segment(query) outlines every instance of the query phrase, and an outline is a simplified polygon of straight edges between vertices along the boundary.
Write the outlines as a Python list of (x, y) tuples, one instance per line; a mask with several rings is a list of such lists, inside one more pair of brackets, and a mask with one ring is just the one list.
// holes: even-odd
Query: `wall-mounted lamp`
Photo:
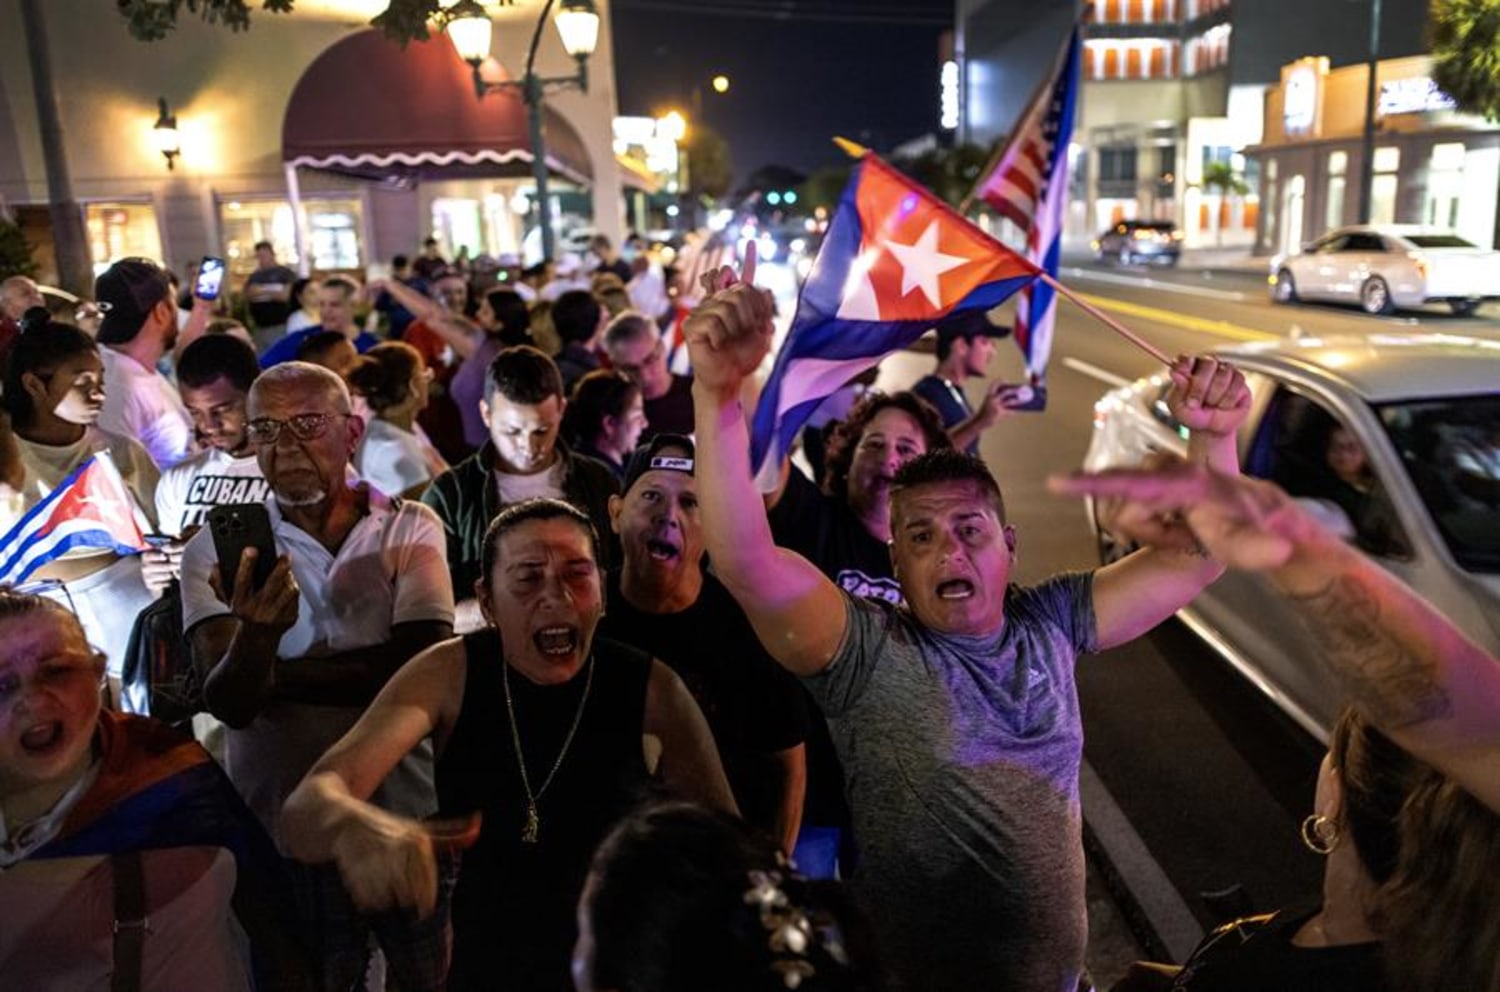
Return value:
[(158, 98), (159, 116), (153, 127), (153, 132), (158, 150), (166, 160), (169, 170), (175, 169), (175, 159), (181, 154), (181, 145), (176, 116), (170, 113), (166, 98)]

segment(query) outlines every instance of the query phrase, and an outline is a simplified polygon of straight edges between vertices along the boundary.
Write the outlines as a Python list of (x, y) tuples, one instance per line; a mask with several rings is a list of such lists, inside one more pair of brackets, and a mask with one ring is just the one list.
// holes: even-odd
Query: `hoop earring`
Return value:
[(1320, 855), (1327, 856), (1337, 847), (1340, 837), (1337, 825), (1333, 820), (1319, 814), (1313, 814), (1306, 817), (1302, 822), (1300, 829), (1301, 840), (1307, 848)]

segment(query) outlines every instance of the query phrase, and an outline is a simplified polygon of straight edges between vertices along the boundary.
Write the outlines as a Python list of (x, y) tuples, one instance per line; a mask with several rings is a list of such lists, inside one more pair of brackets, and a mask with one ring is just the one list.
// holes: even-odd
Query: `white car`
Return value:
[(1436, 301), (1446, 302), (1457, 316), (1470, 316), (1484, 300), (1500, 298), (1500, 252), (1479, 248), (1448, 230), (1408, 225), (1341, 227), (1305, 246), (1301, 252), (1272, 258), (1270, 279), (1272, 299), (1279, 303), (1292, 303), (1300, 299), (1355, 303), (1369, 314), (1383, 314)]
[[(1405, 581), (1491, 652), (1500, 652), (1500, 391), (1500, 343), (1447, 334), (1334, 339), (1294, 339), (1222, 350), (1244, 372), (1254, 400), (1239, 441), (1244, 472), (1274, 481), (1318, 515), (1319, 519)], [(1318, 646), (1280, 595), (1259, 574), (1227, 573), (1178, 614), (1182, 620), (1310, 733), (1325, 739), (1339, 712), (1343, 695), (1319, 657)], [(1154, 451), (1185, 453), (1187, 431), (1173, 420), (1165, 401), (1170, 382), (1164, 373), (1110, 391), (1095, 405), (1094, 432), (1083, 466), (1089, 470), (1136, 463)], [(1086, 509), (1106, 563), (1127, 551), (1099, 529), (1091, 503)]]

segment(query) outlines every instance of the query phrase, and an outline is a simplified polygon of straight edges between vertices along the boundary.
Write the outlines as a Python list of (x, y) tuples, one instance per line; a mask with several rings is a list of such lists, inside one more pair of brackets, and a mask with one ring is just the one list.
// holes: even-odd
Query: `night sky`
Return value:
[[(693, 121), (695, 102), (701, 102), (701, 119), (728, 141), (737, 182), (762, 165), (777, 164), (807, 171), (842, 158), (829, 139), (836, 133), (882, 149), (937, 130), (939, 105), (939, 35), (952, 24), (954, 0), (613, 0), (612, 13), (620, 114), (653, 116), (678, 107)], [(709, 81), (720, 72), (733, 81), (726, 96), (713, 92)]]

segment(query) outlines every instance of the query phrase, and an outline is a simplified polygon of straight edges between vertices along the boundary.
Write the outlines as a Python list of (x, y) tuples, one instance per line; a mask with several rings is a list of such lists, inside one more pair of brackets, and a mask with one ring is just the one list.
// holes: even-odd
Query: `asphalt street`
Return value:
[[(1144, 937), (1170, 954), (1221, 917), (1200, 895), (1241, 886), (1247, 908), (1270, 909), (1318, 894), (1322, 861), (1298, 842), (1298, 824), (1310, 809), (1321, 746), (1277, 710), (1182, 625), (1173, 620), (1135, 643), (1082, 661), (1078, 674), (1086, 731), (1085, 755), (1095, 790), (1118, 816), (1093, 815), (1118, 845), (1135, 843), (1151, 863), (1143, 873), (1126, 869), (1127, 881), (1143, 879), (1124, 903), (1144, 902)], [(1157, 372), (1157, 361), (1065, 301), (1060, 311), (1049, 377), (1050, 401), (1045, 414), (1015, 414), (989, 431), (981, 451), (1002, 484), (1018, 539), (1018, 580), (1025, 582), (1097, 564), (1096, 547), (1080, 505), (1052, 498), (1044, 489), (1046, 475), (1078, 467), (1090, 439), (1093, 403), (1112, 385)], [(1440, 308), (1387, 318), (1368, 317), (1354, 310), (1314, 305), (1277, 306), (1269, 302), (1264, 274), (1217, 271), (1120, 269), (1073, 263), (1060, 274), (1064, 281), (1170, 355), (1297, 334), (1372, 336), (1425, 331), (1500, 336), (1500, 311), (1485, 310), (1475, 319), (1456, 319)], [(883, 363), (880, 386), (900, 389), (931, 368), (932, 356), (909, 351)], [(990, 373), (1012, 382), (1022, 378), (1018, 351), (1001, 344)]]

